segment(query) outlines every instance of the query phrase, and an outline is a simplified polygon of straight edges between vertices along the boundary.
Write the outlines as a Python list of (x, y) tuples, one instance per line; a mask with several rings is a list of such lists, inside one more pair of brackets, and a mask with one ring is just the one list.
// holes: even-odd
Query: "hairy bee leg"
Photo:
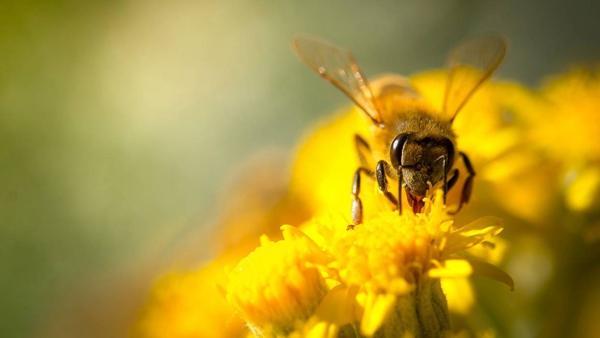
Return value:
[(394, 206), (398, 206), (398, 201), (392, 193), (388, 191), (388, 187), (387, 174), (389, 171), (389, 164), (383, 160), (379, 160), (376, 166), (376, 178), (379, 191), (384, 194), (384, 195)]
[(459, 173), (458, 169), (453, 169), (450, 177), (447, 182), (447, 186), (446, 190), (449, 191), (452, 189), (457, 182), (459, 177)]
[(463, 152), (459, 152), (462, 159), (468, 172), (466, 180), (461, 193), (461, 196), (458, 208), (451, 214), (456, 214), (462, 209), (463, 205), (469, 202), (473, 186), (473, 181), (476, 173), (472, 165), (470, 160), (467, 155)]
[(460, 152), (460, 154), (465, 164), (468, 174), (466, 181), (465, 186), (463, 189), (464, 202), (466, 203), (470, 201), (470, 198), (472, 190), (474, 177), (476, 176), (476, 173), (473, 167), (469, 158), (464, 152)]
[(354, 141), (355, 147), (361, 167), (356, 170), (353, 178), (352, 189), (352, 200), (351, 211), (353, 223), (346, 228), (351, 230), (356, 225), (362, 223), (363, 217), (363, 207), (362, 202), (359, 196), (360, 192), (361, 173), (364, 173), (371, 177), (374, 177), (372, 171), (366, 168), (368, 164), (367, 154), (371, 155), (371, 150), (369, 144), (363, 137), (358, 134), (354, 134)]
[(354, 174), (352, 186), (352, 201), (351, 208), (352, 220), (353, 224), (349, 225), (347, 229), (353, 229), (357, 225), (362, 223), (363, 217), (363, 207), (362, 202), (359, 196), (360, 192), (361, 178), (361, 174), (365, 174), (373, 178), (373, 172), (368, 169), (363, 167), (359, 167)]
[(371, 149), (369, 145), (365, 139), (361, 136), (359, 134), (355, 134), (354, 137), (355, 148), (359, 158), (360, 164), (363, 167), (368, 167), (369, 165), (368, 161), (366, 153), (367, 154), (371, 154)]

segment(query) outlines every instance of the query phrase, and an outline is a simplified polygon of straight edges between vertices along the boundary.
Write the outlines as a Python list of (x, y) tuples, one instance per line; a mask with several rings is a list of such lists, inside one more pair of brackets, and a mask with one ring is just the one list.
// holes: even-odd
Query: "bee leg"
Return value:
[(371, 150), (369, 145), (365, 139), (361, 136), (359, 134), (355, 134), (354, 137), (355, 148), (359, 158), (360, 164), (363, 167), (368, 167), (369, 165), (367, 154), (371, 155)]
[(360, 192), (361, 178), (361, 174), (365, 174), (371, 177), (373, 176), (373, 172), (365, 167), (359, 167), (354, 174), (352, 186), (352, 201), (351, 208), (352, 220), (353, 224), (350, 225), (346, 228), (349, 230), (353, 229), (356, 225), (361, 224), (363, 219), (363, 207), (362, 202), (359, 196)]
[(451, 214), (456, 214), (462, 209), (463, 205), (469, 202), (473, 186), (473, 181), (476, 173), (467, 155), (463, 152), (459, 152), (460, 156), (461, 156), (467, 170), (468, 174), (464, 185), (461, 194), (461, 196), (458, 208)]
[(447, 182), (446, 189), (448, 191), (450, 191), (454, 186), (457, 182), (459, 177), (459, 172), (457, 169), (453, 169), (450, 177)]
[(392, 193), (388, 191), (387, 173), (389, 173), (389, 164), (383, 160), (379, 160), (376, 166), (376, 178), (379, 191), (384, 194), (384, 195), (394, 206), (398, 206), (398, 201)]

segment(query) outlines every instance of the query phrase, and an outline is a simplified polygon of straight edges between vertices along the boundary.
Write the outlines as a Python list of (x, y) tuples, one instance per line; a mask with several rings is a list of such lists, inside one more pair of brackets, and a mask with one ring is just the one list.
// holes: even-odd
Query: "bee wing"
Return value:
[(377, 124), (381, 123), (380, 115), (373, 95), (366, 78), (363, 74), (350, 52), (337, 47), (326, 42), (311, 38), (305, 37), (298, 37), (293, 40), (293, 46), (294, 50), (303, 63), (335, 86), (353, 100), (355, 104), (363, 110), (373, 122)]
[(494, 72), (498, 67), (504, 58), (506, 51), (506, 44), (505, 39), (499, 36), (487, 36), (466, 41), (457, 47), (449, 53), (448, 63), (449, 71), (443, 107), (444, 114), (452, 121), (474, 93)]

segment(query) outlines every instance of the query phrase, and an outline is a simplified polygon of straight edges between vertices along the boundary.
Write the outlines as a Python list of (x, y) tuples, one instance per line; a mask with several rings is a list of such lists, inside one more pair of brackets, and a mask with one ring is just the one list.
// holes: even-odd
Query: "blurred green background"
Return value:
[(131, 278), (129, 272), (159, 263), (186, 237), (211, 231), (200, 227), (214, 217), (215, 198), (226, 177), (258, 148), (293, 146), (308, 125), (348, 101), (305, 69), (290, 51), (290, 40), (295, 33), (308, 33), (326, 38), (352, 49), (368, 75), (391, 71), (405, 73), (442, 66), (447, 51), (466, 36), (493, 31), (506, 35), (510, 41), (510, 53), (499, 75), (535, 85), (545, 75), (564, 70), (570, 64), (600, 58), (600, 7), (597, 1), (391, 1), (85, 1), (0, 1), (0, 313), (0, 335), (5, 338), (38, 335), (61, 303), (91, 285), (100, 289), (112, 279)]

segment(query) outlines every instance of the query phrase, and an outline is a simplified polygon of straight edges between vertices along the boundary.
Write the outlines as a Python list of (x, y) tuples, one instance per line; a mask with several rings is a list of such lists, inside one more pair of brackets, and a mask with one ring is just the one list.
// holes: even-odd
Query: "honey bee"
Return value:
[[(402, 191), (406, 191), (406, 200), (414, 213), (421, 212), (424, 205), (424, 198), (431, 195), (431, 191), (439, 188), (443, 189), (444, 204), (448, 192), (457, 182), (460, 173), (456, 165), (460, 157), (467, 171), (456, 213), (470, 199), (475, 171), (467, 155), (457, 149), (456, 136), (452, 128), (452, 123), (458, 113), (482, 84), (491, 77), (502, 61), (506, 52), (506, 43), (502, 37), (488, 36), (465, 41), (451, 51), (448, 58), (448, 75), (443, 103), (441, 111), (432, 108), (410, 84), (408, 80), (400, 76), (391, 76), (376, 92), (370, 85), (351, 53), (324, 41), (307, 37), (299, 37), (293, 40), (293, 48), (303, 63), (340, 90), (354, 102), (371, 122), (371, 144), (358, 134), (353, 137), (360, 164), (353, 176), (351, 189), (352, 197), (351, 210), (353, 226), (363, 222), (363, 205), (360, 198), (361, 176), (365, 175), (375, 180), (379, 191), (402, 213)], [(397, 184), (396, 196), (388, 190), (392, 182)]]

